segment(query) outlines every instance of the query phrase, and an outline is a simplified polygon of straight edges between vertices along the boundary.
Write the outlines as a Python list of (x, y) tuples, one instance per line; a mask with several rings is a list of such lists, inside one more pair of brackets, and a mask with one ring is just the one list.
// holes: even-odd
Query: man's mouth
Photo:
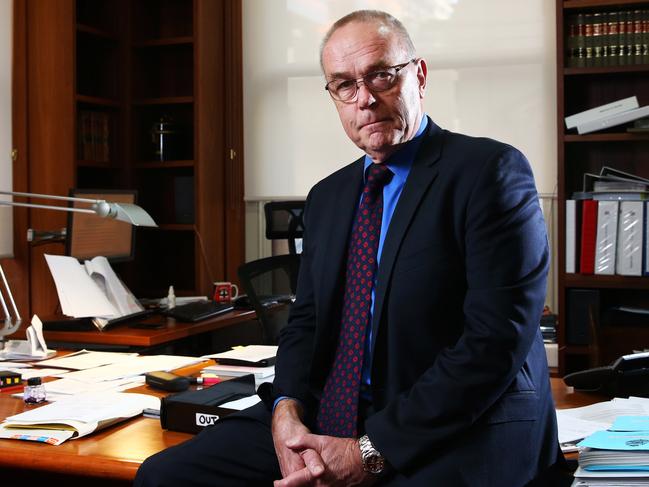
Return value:
[(380, 124), (384, 123), (388, 121), (387, 119), (382, 119), (384, 120), (379, 120), (367, 122), (361, 125), (361, 129), (371, 129)]

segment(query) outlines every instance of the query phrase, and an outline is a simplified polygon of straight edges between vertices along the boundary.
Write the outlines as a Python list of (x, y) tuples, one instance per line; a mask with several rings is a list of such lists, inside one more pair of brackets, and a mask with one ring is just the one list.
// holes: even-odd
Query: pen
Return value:
[(19, 384), (19, 385), (12, 386), (0, 388), (0, 392), (11, 392), (22, 391), (24, 388), (23, 384)]

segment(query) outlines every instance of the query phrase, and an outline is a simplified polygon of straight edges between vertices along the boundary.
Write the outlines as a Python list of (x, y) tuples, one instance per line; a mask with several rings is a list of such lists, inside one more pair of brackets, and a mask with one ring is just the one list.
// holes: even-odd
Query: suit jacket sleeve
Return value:
[(274, 383), (274, 397), (285, 396), (297, 399), (307, 406), (311, 405), (313, 400), (309, 392), (309, 375), (313, 353), (313, 346), (316, 326), (313, 284), (311, 272), (311, 254), (309, 250), (308, 221), (311, 196), (306, 201), (303, 217), (304, 224), (303, 243), (303, 250), (301, 256), (296, 299), (291, 308), (288, 323), (280, 332), (278, 353), (275, 366), (276, 376)]
[(500, 148), (483, 166), (478, 173), (464, 176), (474, 178), (474, 183), (453, 217), (463, 224), (466, 291), (463, 304), (463, 323), (443, 324), (434, 322), (435, 317), (430, 317), (430, 326), (456, 326), (463, 330), (456, 343), (441, 350), (432, 364), (410, 388), (389, 401), (386, 407), (365, 421), (366, 430), (374, 444), (399, 471), (430, 460), (431, 451), (439, 447), (447, 448), (477, 423), (485, 421), (497, 402), (507, 395), (523, 367), (533, 341), (538, 338), (538, 322), (544, 303), (548, 265), (547, 237), (531, 170), (525, 157), (512, 147)]

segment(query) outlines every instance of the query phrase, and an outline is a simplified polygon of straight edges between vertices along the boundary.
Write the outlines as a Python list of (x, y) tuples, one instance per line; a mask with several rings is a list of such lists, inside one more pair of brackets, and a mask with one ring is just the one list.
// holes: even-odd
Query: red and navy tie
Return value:
[(377, 263), (377, 256), (381, 227), (383, 208), (383, 187), (391, 180), (393, 173), (383, 164), (371, 164), (367, 179), (353, 225), (348, 250), (345, 285), (340, 333), (332, 368), (326, 381), (320, 402), (317, 417), (317, 425), (322, 434), (340, 437), (355, 437), (357, 433), (358, 413), (358, 405), (361, 382), (361, 374), (367, 329), (370, 324), (371, 297)]

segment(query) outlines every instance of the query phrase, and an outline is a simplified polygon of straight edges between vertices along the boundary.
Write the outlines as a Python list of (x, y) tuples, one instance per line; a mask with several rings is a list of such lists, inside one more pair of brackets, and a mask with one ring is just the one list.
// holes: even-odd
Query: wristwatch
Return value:
[(375, 448), (367, 435), (364, 435), (359, 438), (358, 442), (361, 454), (361, 459), (364, 471), (376, 475), (383, 473), (385, 469), (385, 459)]

